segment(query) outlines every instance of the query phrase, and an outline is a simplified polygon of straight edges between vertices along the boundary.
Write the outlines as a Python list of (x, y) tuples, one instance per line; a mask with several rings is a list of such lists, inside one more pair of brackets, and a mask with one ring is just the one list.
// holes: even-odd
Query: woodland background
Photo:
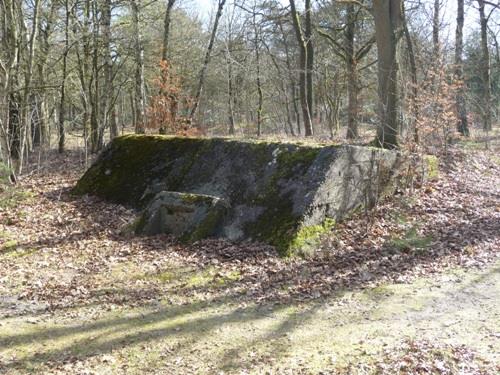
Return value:
[[(217, 135), (293, 137), (313, 135), (317, 138), (365, 142), (372, 139), (377, 125), (384, 124), (398, 134), (398, 143), (417, 147), (443, 147), (457, 132), (467, 136), (472, 128), (490, 131), (498, 116), (500, 67), (498, 3), (484, 0), (334, 1), (219, 0), (212, 3), (212, 13), (200, 14), (198, 5), (180, 0), (156, 1), (118, 0), (3, 0), (0, 9), (0, 151), (5, 164), (17, 173), (21, 172), (29, 154), (36, 150), (40, 153), (56, 145), (61, 153), (67, 146), (69, 137), (88, 154), (98, 152), (110, 138), (129, 131), (193, 135)], [(388, 35), (376, 28), (377, 10), (383, 3), (392, 4), (403, 12)], [(382, 82), (394, 82), (394, 109), (392, 118), (384, 118), (377, 95), (377, 79)], [(391, 52), (389, 67), (394, 66), (392, 78), (383, 77), (380, 56), (387, 51)]]

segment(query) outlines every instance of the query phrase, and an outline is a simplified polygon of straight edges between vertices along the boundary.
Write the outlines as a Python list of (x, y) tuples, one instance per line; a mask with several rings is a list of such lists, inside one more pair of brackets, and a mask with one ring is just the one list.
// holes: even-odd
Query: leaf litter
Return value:
[[(135, 212), (123, 206), (108, 203), (94, 197), (74, 197), (69, 193), (83, 169), (76, 153), (67, 153), (63, 159), (53, 154), (45, 168), (22, 179), (18, 188), (30, 195), (15, 207), (0, 208), (0, 317), (11, 317), (33, 312), (40, 313), (33, 325), (56, 313), (69, 320), (80, 314), (75, 307), (89, 307), (83, 313), (96, 318), (106, 311), (129, 307), (154, 305), (166, 300), (174, 306), (203, 301), (230, 300), (234, 305), (299, 303), (329, 296), (346, 289), (359, 290), (390, 282), (410, 283), (418, 277), (438, 274), (455, 267), (484, 268), (498, 261), (500, 245), (500, 166), (489, 152), (464, 153), (456, 149), (441, 159), (440, 178), (412, 192), (406, 191), (391, 199), (382, 202), (367, 215), (362, 212), (336, 226), (333, 232), (324, 238), (316, 253), (308, 259), (282, 259), (272, 247), (257, 243), (233, 243), (217, 239), (206, 239), (187, 246), (168, 236), (132, 237), (122, 234), (123, 226), (134, 219)], [(427, 343), (416, 352), (426, 352)], [(383, 364), (394, 359), (383, 357)], [(4, 245), (9, 241), (15, 245), (8, 247)]]

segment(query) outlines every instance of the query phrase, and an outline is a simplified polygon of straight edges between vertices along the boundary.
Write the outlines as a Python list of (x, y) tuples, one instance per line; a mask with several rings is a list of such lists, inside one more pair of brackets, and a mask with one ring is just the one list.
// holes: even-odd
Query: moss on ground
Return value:
[(439, 178), (439, 159), (437, 156), (433, 155), (424, 155), (423, 157), (424, 167), (425, 165), (426, 178), (430, 179), (431, 180), (435, 180)]
[(431, 236), (422, 236), (418, 234), (417, 226), (413, 226), (401, 237), (397, 237), (393, 239), (389, 242), (389, 246), (398, 250), (399, 251), (419, 250), (423, 251), (431, 244), (433, 240)]
[(18, 245), (18, 241), (16, 240), (8, 240), (1, 244), (0, 247), (0, 253), (3, 253), (12, 251), (17, 249)]
[(300, 228), (293, 238), (288, 246), (288, 255), (310, 256), (318, 245), (323, 235), (328, 234), (335, 226), (335, 220), (328, 218), (320, 225), (304, 226)]
[(33, 192), (20, 190), (16, 186), (6, 185), (0, 185), (0, 209), (11, 209), (17, 206), (22, 203), (28, 203), (34, 196)]

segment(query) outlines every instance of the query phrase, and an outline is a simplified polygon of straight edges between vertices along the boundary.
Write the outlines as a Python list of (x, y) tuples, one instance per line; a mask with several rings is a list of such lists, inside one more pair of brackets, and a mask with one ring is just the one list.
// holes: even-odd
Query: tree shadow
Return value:
[[(205, 240), (187, 247), (166, 236), (156, 237), (178, 248), (166, 250), (190, 255), (206, 268), (215, 260), (220, 264), (228, 264), (242, 268), (241, 277), (221, 285), (196, 286), (191, 288), (192, 293), (213, 292), (214, 296), (207, 301), (168, 306), (148, 307), (149, 311), (128, 316), (108, 317), (97, 321), (51, 327), (38, 327), (35, 332), (0, 336), (0, 347), (4, 350), (11, 350), (35, 342), (45, 347), (38, 353), (31, 353), (9, 362), (5, 368), (18, 368), (27, 363), (42, 364), (48, 361), (64, 362), (74, 357), (87, 358), (133, 345), (150, 343), (157, 339), (177, 340), (181, 346), (188, 347), (207, 336), (217, 334), (218, 327), (263, 319), (262, 311), (286, 291), (285, 296), (278, 299), (282, 304), (274, 307), (275, 311), (284, 311), (287, 307), (299, 305), (305, 299), (315, 300), (305, 308), (298, 310), (285, 318), (275, 327), (242, 344), (234, 345), (217, 359), (222, 370), (244, 367), (240, 356), (250, 347), (262, 341), (277, 339), (286, 333), (292, 332), (301, 324), (308, 321), (323, 304), (321, 297), (330, 297), (342, 290), (355, 290), (389, 280), (395, 280), (401, 275), (415, 268), (436, 263), (442, 258), (449, 256), (461, 256), (468, 245), (488, 242), (497, 243), (500, 235), (500, 223), (497, 217), (471, 211), (466, 222), (442, 227), (423, 226), (421, 234), (437, 240), (431, 246), (441, 246), (439, 252), (420, 249), (398, 250), (388, 241), (385, 245), (375, 250), (364, 245), (332, 249), (327, 258), (284, 261), (277, 257), (277, 253), (267, 246), (251, 243), (235, 245), (227, 241)], [(147, 248), (160, 254), (165, 248), (159, 249), (145, 239), (138, 238), (134, 240), (110, 233), (119, 229), (116, 223), (110, 228), (108, 220), (99, 211), (99, 207), (111, 207), (102, 201), (72, 197), (67, 188), (56, 188), (47, 193), (46, 198), (56, 201), (62, 199), (71, 204), (87, 224), (97, 224), (87, 231), (63, 238), (54, 236), (18, 245), (37, 248), (45, 246), (56, 247), (62, 244), (71, 244), (87, 237), (91, 230), (102, 233), (104, 237), (125, 245), (132, 241), (143, 242)], [(91, 294), (86, 302), (71, 304), (68, 309), (97, 306), (102, 304), (97, 295)], [(250, 285), (259, 291), (262, 303), (258, 308), (253, 303), (254, 297), (237, 288)], [(132, 300), (138, 298), (139, 290), (115, 288), (111, 293), (122, 294)], [(272, 348), (271, 353), (278, 357), (286, 354), (286, 348), (281, 347)], [(230, 308), (230, 303), (249, 302), (252, 306), (241, 308)], [(442, 214), (455, 215), (459, 208), (456, 212), (449, 209)], [(271, 260), (277, 271), (265, 264)], [(62, 348), (52, 343), (63, 340)], [(457, 240), (447, 243), (442, 242), (450, 237)], [(253, 266), (259, 272), (249, 272)], [(56, 307), (52, 312), (61, 309), (65, 307)], [(226, 311), (213, 312), (219, 308)], [(318, 280), (318, 289), (313, 285)], [(30, 312), (22, 312), (21, 317)], [(456, 238), (455, 233), (462, 234)]]
[[(20, 369), (26, 364), (32, 366), (54, 361), (64, 363), (76, 357), (82, 359), (109, 353), (126, 347), (147, 344), (157, 340), (167, 339), (176, 343), (177, 350), (183, 347), (190, 347), (207, 336), (214, 335), (219, 327), (235, 324), (240, 324), (267, 318), (263, 312), (268, 306), (257, 306), (234, 308), (221, 312), (214, 312), (226, 302), (223, 301), (211, 301), (207, 303), (194, 303), (183, 306), (174, 306), (162, 307), (156, 310), (125, 317), (115, 317), (94, 322), (59, 327), (41, 328), (32, 333), (28, 333), (0, 336), (0, 346), (4, 350), (35, 343), (43, 348), (3, 365), (4, 369)], [(270, 339), (291, 331), (301, 322), (310, 318), (317, 305), (293, 314), (276, 328), (263, 335), (261, 339)], [(237, 352), (244, 350), (245, 345), (233, 347), (217, 362), (226, 364), (230, 367), (239, 367)], [(283, 310), (286, 305), (272, 307), (275, 313)], [(53, 347), (58, 340), (64, 340), (62, 345)], [(247, 345), (252, 345), (256, 341), (250, 340)]]

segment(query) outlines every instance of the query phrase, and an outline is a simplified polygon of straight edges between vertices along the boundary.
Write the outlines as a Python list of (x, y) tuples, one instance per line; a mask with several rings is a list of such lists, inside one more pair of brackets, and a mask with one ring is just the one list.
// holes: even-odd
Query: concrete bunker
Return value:
[(394, 177), (400, 163), (399, 156), (396, 152), (368, 147), (345, 145), (338, 146), (239, 140), (218, 138), (213, 139), (139, 135), (126, 135), (113, 140), (81, 178), (74, 189), (74, 193), (95, 195), (113, 202), (127, 205), (142, 211), (135, 226), (138, 234), (170, 233), (187, 240), (196, 240), (207, 237), (223, 237), (234, 241), (257, 240), (276, 246), (282, 255), (305, 253), (314, 248), (320, 235), (333, 227), (334, 223), (360, 207), (373, 205), (382, 194), (391, 194), (394, 188)]

